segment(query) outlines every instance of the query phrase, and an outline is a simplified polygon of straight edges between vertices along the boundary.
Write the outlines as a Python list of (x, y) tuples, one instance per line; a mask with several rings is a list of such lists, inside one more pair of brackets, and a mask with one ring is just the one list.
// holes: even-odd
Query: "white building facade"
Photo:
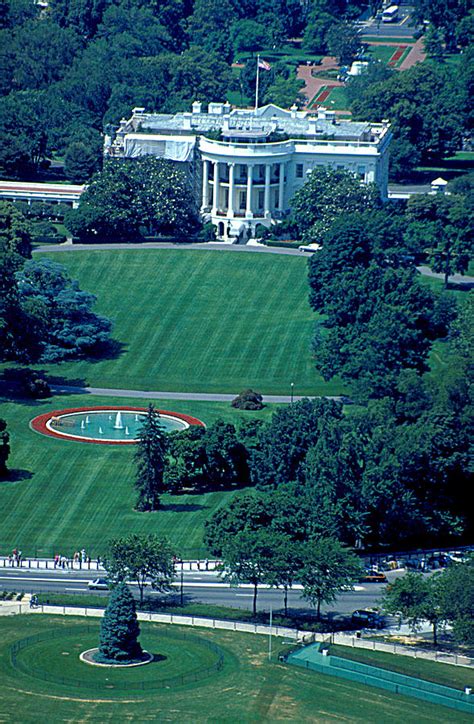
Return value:
[(316, 116), (296, 109), (286, 110), (270, 105), (255, 110), (231, 109), (229, 104), (211, 103), (205, 113), (200, 102), (194, 102), (192, 113), (164, 114), (146, 114), (142, 108), (134, 108), (131, 119), (122, 121), (114, 137), (106, 136), (105, 153), (107, 157), (135, 157), (153, 155), (186, 165), (204, 219), (212, 222), (217, 228), (219, 238), (233, 239), (243, 232), (255, 236), (257, 224), (268, 226), (281, 220), (289, 212), (293, 195), (304, 183), (309, 173), (318, 166), (348, 170), (366, 183), (373, 182), (378, 186), (382, 198), (387, 198), (390, 129), (387, 121), (379, 124), (338, 120), (335, 112), (320, 108)]

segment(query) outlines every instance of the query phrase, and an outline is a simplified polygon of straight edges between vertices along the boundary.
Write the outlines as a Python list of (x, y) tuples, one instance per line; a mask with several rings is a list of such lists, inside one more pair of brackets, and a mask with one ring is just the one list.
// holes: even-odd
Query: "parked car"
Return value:
[(109, 588), (108, 579), (106, 578), (97, 578), (88, 582), (88, 588), (91, 590), (108, 590)]
[(363, 583), (367, 582), (368, 583), (387, 583), (387, 579), (384, 573), (379, 572), (375, 570), (367, 570), (364, 575), (360, 577), (359, 582)]
[(352, 623), (359, 627), (376, 628), (380, 629), (384, 627), (384, 618), (379, 614), (375, 611), (362, 609), (364, 610), (357, 610), (352, 613)]

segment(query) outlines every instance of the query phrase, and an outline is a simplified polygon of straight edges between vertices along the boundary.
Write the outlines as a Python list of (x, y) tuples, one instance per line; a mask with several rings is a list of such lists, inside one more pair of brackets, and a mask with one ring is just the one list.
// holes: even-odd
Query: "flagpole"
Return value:
[(257, 112), (258, 104), (259, 84), (259, 63), (260, 57), (257, 53), (257, 64), (256, 81), (256, 85), (255, 106), (255, 115)]

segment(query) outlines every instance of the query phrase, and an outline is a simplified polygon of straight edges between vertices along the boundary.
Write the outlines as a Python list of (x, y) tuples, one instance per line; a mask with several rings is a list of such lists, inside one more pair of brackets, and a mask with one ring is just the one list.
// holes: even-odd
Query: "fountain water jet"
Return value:
[(129, 436), (128, 435), (130, 434), (128, 426), (125, 426), (125, 435)]
[(116, 415), (114, 427), (114, 429), (123, 429), (124, 427), (122, 421), (122, 416), (120, 411), (118, 411)]
[(102, 427), (99, 427), (99, 434), (103, 434), (103, 430)]

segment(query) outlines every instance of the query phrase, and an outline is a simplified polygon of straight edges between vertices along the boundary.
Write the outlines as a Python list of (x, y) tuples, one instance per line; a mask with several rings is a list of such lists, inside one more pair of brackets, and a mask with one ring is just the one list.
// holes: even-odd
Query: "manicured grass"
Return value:
[(328, 97), (325, 102), (325, 105), (329, 108), (333, 110), (348, 110), (349, 104), (347, 97), (346, 88), (339, 86), (332, 89)]
[(395, 36), (387, 37), (375, 35), (362, 35), (362, 42), (370, 42), (391, 43), (398, 42), (402, 45), (409, 44), (415, 44), (416, 39), (411, 36), (401, 37), (403, 36)]
[(307, 260), (299, 257), (196, 250), (104, 250), (95, 251), (76, 251), (46, 254), (50, 258), (66, 265), (72, 277), (78, 280), (81, 287), (98, 295), (97, 310), (114, 320), (114, 337), (124, 346), (117, 358), (66, 363), (49, 369), (66, 377), (87, 379), (91, 386), (147, 390), (227, 392), (236, 393), (250, 387), (269, 394), (289, 394), (291, 381), (295, 383), (295, 394), (339, 394), (345, 389), (337, 379), (326, 384), (316, 372), (311, 357), (311, 342), (316, 314), (308, 307)]
[[(219, 507), (235, 495), (237, 491), (221, 491), (195, 495), (163, 496), (163, 509), (153, 513), (138, 513), (133, 510), (135, 500), (133, 446), (127, 447), (96, 445), (56, 439), (38, 434), (29, 429), (29, 420), (46, 411), (73, 407), (115, 404), (141, 405), (142, 401), (123, 398), (117, 399), (83, 395), (69, 395), (39, 402), (22, 404), (7, 402), (2, 405), (2, 416), (6, 419), (10, 433), (12, 453), (8, 462), (17, 482), (0, 482), (0, 508), (2, 512), (2, 524), (0, 534), (0, 553), (5, 554), (17, 546), (25, 556), (51, 556), (58, 553), (70, 556), (83, 547), (93, 556), (101, 554), (109, 538), (128, 533), (158, 532), (169, 537), (179, 554), (187, 558), (208, 556), (202, 541), (204, 521)], [(150, 400), (159, 408), (192, 414), (208, 424), (220, 417), (235, 423), (250, 417), (268, 418), (272, 412), (269, 406), (257, 414), (234, 410), (228, 403), (217, 403)], [(149, 400), (143, 400), (144, 407)]]
[(459, 667), (427, 660), (417, 659), (405, 656), (399, 656), (394, 654), (355, 648), (338, 645), (330, 645), (330, 651), (333, 655), (386, 669), (410, 676), (417, 677), (446, 686), (458, 689), (462, 689), (466, 686), (474, 687), (474, 670), (466, 667)]
[(386, 64), (390, 61), (391, 58), (397, 50), (397, 46), (372, 45), (367, 48), (366, 54), (371, 56), (374, 59), (382, 62)]
[[(212, 679), (153, 692), (139, 692), (127, 691), (120, 695), (112, 690), (99, 690), (85, 682), (82, 688), (42, 681), (12, 668), (8, 649), (15, 640), (41, 632), (76, 626), (79, 634), (86, 621), (82, 619), (35, 616), (0, 619), (0, 720), (10, 721), (13, 711), (17, 720), (26, 723), (41, 721), (54, 722), (94, 720), (103, 722), (129, 721), (224, 722), (272, 722), (281, 720), (299, 722), (351, 721), (356, 722), (399, 722), (410, 723), (441, 721), (468, 722), (468, 716), (401, 696), (394, 696), (373, 688), (338, 680), (278, 663), (276, 655), (268, 662), (268, 642), (266, 637), (232, 632), (185, 628), (184, 632), (215, 643), (223, 649), (227, 658), (225, 668)], [(50, 653), (36, 663), (43, 669), (52, 667), (59, 676), (64, 666), (82, 672), (85, 665), (80, 663), (70, 645), (71, 639), (51, 640)], [(152, 636), (157, 653), (166, 646), (165, 638), (160, 639), (160, 631), (170, 631), (170, 627), (143, 624), (143, 640)], [(275, 637), (273, 650), (277, 653), (283, 648)], [(182, 656), (186, 658), (186, 650), (183, 646)], [(172, 627), (171, 634), (181, 629)], [(134, 671), (130, 678), (138, 676)]]

